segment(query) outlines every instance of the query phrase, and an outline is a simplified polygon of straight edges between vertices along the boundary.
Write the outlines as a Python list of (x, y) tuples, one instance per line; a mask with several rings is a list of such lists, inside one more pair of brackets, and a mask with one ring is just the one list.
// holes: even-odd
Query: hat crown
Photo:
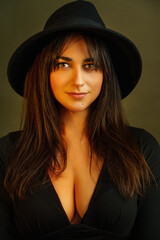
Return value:
[(61, 25), (69, 23), (72, 21), (72, 23), (77, 21), (79, 22), (78, 19), (80, 19), (82, 23), (84, 19), (86, 23), (86, 24), (91, 22), (96, 25), (98, 25), (102, 27), (105, 27), (105, 25), (98, 13), (95, 7), (91, 2), (85, 1), (74, 1), (76, 2), (72, 2), (65, 5), (60, 8), (51, 15), (47, 21), (44, 27), (44, 30), (55, 27)]
[(94, 33), (102, 37), (108, 47), (114, 68), (117, 75), (117, 79), (119, 83), (122, 98), (126, 97), (135, 87), (140, 77), (142, 69), (142, 63), (140, 55), (135, 45), (127, 38), (121, 34), (114, 31), (105, 27), (105, 26), (95, 7), (91, 2), (79, 0), (66, 4), (52, 14), (47, 21), (45, 25), (44, 30), (32, 36), (19, 46), (12, 56), (9, 62), (7, 71), (8, 75), (8, 79), (13, 89), (19, 94), (23, 97), (25, 79), (28, 71), (30, 67), (33, 63), (37, 55), (42, 51), (43, 47), (49, 43), (55, 37), (58, 32), (70, 31), (74, 30), (79, 31), (84, 31), (87, 33)]

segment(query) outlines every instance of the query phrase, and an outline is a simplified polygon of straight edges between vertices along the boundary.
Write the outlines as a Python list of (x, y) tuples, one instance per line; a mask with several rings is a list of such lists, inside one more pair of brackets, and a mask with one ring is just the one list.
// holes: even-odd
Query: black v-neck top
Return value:
[(13, 147), (19, 137), (19, 132), (13, 132), (0, 139), (0, 240), (7, 240), (16, 239), (25, 240), (49, 240), (62, 239), (67, 240), (71, 239), (84, 240), (104, 240), (131, 239), (160, 240), (160, 148), (158, 143), (153, 136), (144, 130), (136, 128), (131, 128), (136, 140), (142, 151), (149, 166), (157, 181), (158, 188), (153, 181), (143, 197), (135, 195), (132, 199), (127, 200), (122, 197), (115, 186), (110, 180), (107, 170), (104, 165), (100, 174), (93, 194), (86, 212), (82, 219), (80, 224), (71, 224), (65, 212), (58, 196), (51, 182), (41, 187), (26, 200), (21, 200), (17, 199), (12, 203), (3, 186), (3, 181)]

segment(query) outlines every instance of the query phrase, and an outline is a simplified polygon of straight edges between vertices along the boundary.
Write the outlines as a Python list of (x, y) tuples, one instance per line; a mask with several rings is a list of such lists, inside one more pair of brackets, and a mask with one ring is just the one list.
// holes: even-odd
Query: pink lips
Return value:
[(85, 97), (87, 94), (88, 93), (82, 93), (84, 92), (80, 93), (72, 92), (67, 92), (68, 95), (76, 99), (80, 99)]

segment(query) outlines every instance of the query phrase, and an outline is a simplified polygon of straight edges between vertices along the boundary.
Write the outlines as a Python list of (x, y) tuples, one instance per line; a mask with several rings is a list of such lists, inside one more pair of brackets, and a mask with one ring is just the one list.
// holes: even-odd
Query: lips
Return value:
[(74, 92), (67, 92), (68, 95), (73, 98), (78, 99), (84, 98), (87, 94), (86, 92), (78, 92), (80, 93)]

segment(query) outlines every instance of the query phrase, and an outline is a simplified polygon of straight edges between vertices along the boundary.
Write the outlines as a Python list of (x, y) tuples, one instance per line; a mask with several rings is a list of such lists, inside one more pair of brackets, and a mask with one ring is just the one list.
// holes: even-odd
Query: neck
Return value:
[(63, 123), (63, 133), (65, 138), (70, 139), (77, 139), (77, 138), (81, 140), (85, 135), (85, 125), (87, 114), (87, 112), (74, 112), (68, 111), (70, 112), (65, 112), (62, 117)]

